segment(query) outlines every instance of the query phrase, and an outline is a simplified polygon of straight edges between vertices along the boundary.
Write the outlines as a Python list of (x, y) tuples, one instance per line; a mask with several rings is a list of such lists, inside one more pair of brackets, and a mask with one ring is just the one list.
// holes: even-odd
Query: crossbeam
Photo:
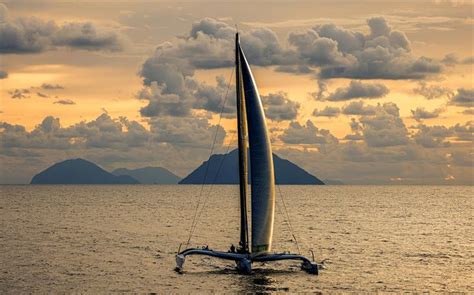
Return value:
[(300, 260), (302, 263), (301, 268), (309, 274), (318, 275), (320, 266), (316, 263), (303, 256), (295, 254), (281, 253), (268, 254), (254, 255), (250, 253), (239, 253), (216, 251), (209, 249), (190, 248), (180, 252), (176, 256), (176, 266), (175, 270), (182, 274), (186, 257), (186, 256), (195, 255), (202, 255), (209, 256), (226, 260), (235, 260), (238, 271), (245, 274), (251, 274), (251, 264), (254, 262), (266, 262), (286, 260)]

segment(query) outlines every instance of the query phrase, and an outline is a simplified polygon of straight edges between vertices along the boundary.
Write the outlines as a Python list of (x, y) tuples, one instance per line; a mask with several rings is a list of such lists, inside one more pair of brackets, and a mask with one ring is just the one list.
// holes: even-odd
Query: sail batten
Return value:
[(255, 81), (245, 56), (240, 46), (238, 46), (239, 52), (239, 58), (244, 95), (249, 147), (250, 152), (251, 178), (251, 234), (252, 253), (259, 254), (271, 251), (274, 218), (275, 200), (275, 196), (274, 169), (270, 139), (268, 134), (263, 106), (258, 91)]

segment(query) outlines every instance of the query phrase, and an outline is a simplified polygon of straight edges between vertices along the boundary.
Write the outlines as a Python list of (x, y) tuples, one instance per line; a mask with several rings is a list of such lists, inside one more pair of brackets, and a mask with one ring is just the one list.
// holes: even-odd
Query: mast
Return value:
[(241, 250), (247, 253), (249, 252), (248, 226), (247, 209), (247, 195), (248, 173), (247, 134), (247, 128), (246, 107), (243, 95), (242, 74), (241, 70), (240, 51), (240, 41), (239, 34), (236, 33), (235, 45), (236, 79), (237, 109), (237, 121), (238, 141), (239, 163), (239, 177), (240, 199), (240, 242)]

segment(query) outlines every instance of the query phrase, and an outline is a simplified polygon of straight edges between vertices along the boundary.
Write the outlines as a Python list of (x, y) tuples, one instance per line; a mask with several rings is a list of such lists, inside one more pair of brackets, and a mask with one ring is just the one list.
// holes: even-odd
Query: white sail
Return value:
[(251, 177), (251, 235), (252, 253), (261, 254), (271, 251), (274, 218), (275, 196), (274, 169), (270, 139), (268, 134), (263, 106), (251, 71), (242, 49), (238, 46), (240, 57), (240, 61), (245, 100), (250, 157)]

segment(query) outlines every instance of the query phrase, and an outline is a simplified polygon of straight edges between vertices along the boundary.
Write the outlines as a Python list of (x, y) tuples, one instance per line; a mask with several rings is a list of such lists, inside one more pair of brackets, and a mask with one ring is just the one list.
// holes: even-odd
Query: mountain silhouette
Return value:
[(142, 184), (177, 184), (181, 179), (180, 177), (174, 174), (168, 170), (164, 168), (160, 167), (143, 167), (145, 168), (131, 169), (123, 168), (115, 169), (112, 173), (118, 176), (123, 175), (127, 175), (132, 177), (137, 180)]
[[(238, 165), (238, 150), (236, 149), (227, 154), (218, 154), (212, 155), (208, 161), (206, 161), (178, 183), (183, 184), (202, 184), (207, 170), (207, 176), (204, 184), (239, 184)], [(276, 184), (310, 185), (325, 185), (321, 180), (307, 172), (295, 164), (274, 154), (273, 155), (273, 159), (275, 171)], [(206, 167), (209, 162), (209, 167)], [(252, 173), (249, 170), (249, 175)]]
[(106, 171), (95, 164), (86, 160), (78, 158), (80, 159), (72, 159), (57, 163), (34, 176), (31, 181), (31, 184), (138, 184), (139, 182), (135, 179), (129, 176), (116, 176)]

